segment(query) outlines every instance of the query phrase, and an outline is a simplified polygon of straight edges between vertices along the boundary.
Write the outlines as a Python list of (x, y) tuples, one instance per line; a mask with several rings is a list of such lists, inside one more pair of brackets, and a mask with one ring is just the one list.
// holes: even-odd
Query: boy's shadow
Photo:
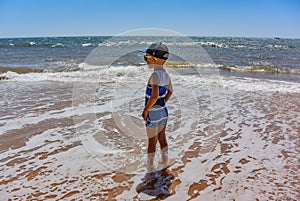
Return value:
[(144, 193), (151, 196), (155, 196), (157, 198), (163, 199), (171, 195), (170, 188), (171, 184), (174, 179), (174, 177), (167, 168), (162, 170), (148, 173), (144, 174), (146, 175), (142, 178), (142, 183), (138, 184), (135, 190), (139, 193)]

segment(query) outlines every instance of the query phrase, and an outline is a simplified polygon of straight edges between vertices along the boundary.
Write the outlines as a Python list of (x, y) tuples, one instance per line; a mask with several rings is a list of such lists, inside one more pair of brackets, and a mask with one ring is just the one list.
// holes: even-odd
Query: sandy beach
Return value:
[[(129, 174), (119, 171), (102, 171), (101, 165), (89, 152), (89, 147), (84, 146), (82, 140), (76, 133), (76, 127), (72, 110), (73, 83), (51, 82), (38, 83), (34, 82), (0, 82), (0, 92), (6, 96), (1, 102), (0, 137), (0, 146), (1, 150), (0, 159), (0, 193), (1, 200), (195, 200), (212, 201), (216, 200), (233, 201), (256, 201), (278, 200), (295, 201), (300, 199), (299, 178), (300, 172), (299, 151), (300, 93), (298, 84), (285, 82), (275, 82), (264, 80), (259, 81), (260, 89), (256, 89), (258, 80), (244, 78), (234, 80), (224, 77), (224, 86), (226, 97), (226, 112), (222, 132), (217, 135), (217, 143), (208, 140), (205, 144), (200, 140), (189, 139), (189, 144), (180, 157), (176, 158), (176, 163), (165, 170), (148, 174)], [(97, 111), (96, 116), (111, 135), (118, 129), (108, 112)], [(198, 129), (197, 136), (205, 135), (205, 116), (202, 124)], [(198, 109), (205, 111), (208, 103), (204, 96)], [(171, 146), (173, 139), (172, 130), (169, 126), (167, 134)], [(84, 114), (78, 112), (79, 116), (90, 114), (87, 109)], [(100, 119), (106, 115), (105, 121)], [(204, 147), (211, 147), (209, 151)], [(145, 143), (140, 146), (145, 148)]]

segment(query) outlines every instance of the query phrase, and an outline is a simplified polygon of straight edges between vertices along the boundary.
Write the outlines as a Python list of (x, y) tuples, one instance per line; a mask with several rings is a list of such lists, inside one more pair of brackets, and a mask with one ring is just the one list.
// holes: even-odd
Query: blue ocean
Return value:
[[(201, 47), (206, 51), (222, 74), (236, 76), (244, 76), (273, 79), (278, 79), (299, 82), (300, 66), (300, 39), (270, 38), (247, 38), (225, 37), (199, 37), (193, 36), (189, 38), (195, 43), (187, 44), (183, 43), (182, 45), (187, 46), (191, 45), (192, 48)], [(11, 68), (17, 68), (40, 69), (50, 71), (61, 71), (76, 70), (80, 64), (84, 61), (91, 51), (99, 46), (119, 48), (129, 46), (136, 46), (136, 49), (145, 49), (151, 42), (155, 42), (156, 38), (150, 37), (143, 37), (133, 36), (119, 42), (105, 44), (103, 43), (111, 38), (110, 36), (87, 36), (85, 37), (53, 37), (31, 38), (4, 38), (0, 39), (0, 65), (3, 72), (7, 71), (6, 67)], [(124, 65), (138, 65), (143, 62), (142, 57), (136, 57), (136, 54), (125, 58)], [(164, 38), (167, 45), (173, 45), (167, 41), (172, 41), (172, 36)], [(114, 52), (114, 49), (108, 50)]]

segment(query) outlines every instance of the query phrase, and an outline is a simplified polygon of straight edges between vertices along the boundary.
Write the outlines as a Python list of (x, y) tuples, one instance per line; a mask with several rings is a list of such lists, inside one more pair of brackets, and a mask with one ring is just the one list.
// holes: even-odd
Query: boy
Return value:
[(147, 86), (146, 90), (145, 105), (142, 115), (143, 119), (145, 120), (146, 130), (148, 138), (148, 147), (147, 151), (148, 155), (148, 166), (149, 170), (154, 170), (154, 159), (157, 141), (159, 141), (160, 146), (162, 155), (161, 163), (166, 166), (168, 162), (168, 146), (166, 138), (165, 133), (168, 117), (168, 111), (166, 105), (165, 105), (171, 96), (172, 94), (172, 85), (170, 77), (166, 71), (163, 66), (167, 59), (168, 59), (169, 53), (167, 46), (161, 43), (153, 43), (146, 51), (144, 58), (149, 68), (153, 68), (153, 72), (150, 77)]

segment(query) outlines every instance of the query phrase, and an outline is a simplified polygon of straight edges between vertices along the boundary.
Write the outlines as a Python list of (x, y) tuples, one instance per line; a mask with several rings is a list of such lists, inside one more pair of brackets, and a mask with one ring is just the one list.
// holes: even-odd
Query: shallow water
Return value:
[[(171, 157), (176, 159), (176, 163), (164, 171), (147, 175), (141, 164), (146, 149), (146, 145), (140, 113), (143, 106), (143, 94), (147, 76), (151, 72), (140, 66), (139, 73), (145, 76), (135, 77), (131, 70), (120, 71), (112, 68), (100, 79), (95, 76), (96, 82), (39, 82), (5, 81), (0, 83), (0, 92), (5, 95), (1, 98), (0, 141), (1, 152), (0, 159), (1, 167), (0, 186), (2, 199), (28, 200), (35, 199), (43, 200), (47, 199), (60, 200), (64, 199), (101, 200), (148, 200), (154, 198), (171, 200), (299, 200), (298, 188), (299, 178), (299, 106), (300, 91), (297, 83), (246, 78), (221, 77), (212, 75), (202, 76), (191, 74), (179, 74), (169, 69), (174, 87), (174, 95), (169, 103), (170, 117), (167, 132)], [(115, 118), (120, 114), (130, 117), (129, 123), (124, 119)]]

